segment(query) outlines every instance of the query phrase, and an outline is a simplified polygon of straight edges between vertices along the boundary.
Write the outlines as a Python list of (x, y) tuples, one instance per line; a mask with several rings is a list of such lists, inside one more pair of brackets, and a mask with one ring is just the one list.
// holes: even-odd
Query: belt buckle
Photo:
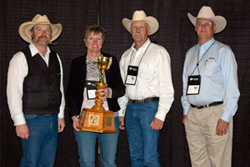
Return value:
[(207, 108), (209, 107), (209, 104), (204, 104), (206, 105), (195, 105), (195, 107), (196, 109)]
[(195, 105), (195, 108), (198, 109), (202, 106), (199, 105)]
[(143, 100), (132, 100), (130, 101), (134, 104), (143, 103)]
[(136, 104), (141, 103), (143, 103), (143, 100), (135, 100), (135, 102)]
[(43, 114), (46, 116), (51, 116), (53, 114)]

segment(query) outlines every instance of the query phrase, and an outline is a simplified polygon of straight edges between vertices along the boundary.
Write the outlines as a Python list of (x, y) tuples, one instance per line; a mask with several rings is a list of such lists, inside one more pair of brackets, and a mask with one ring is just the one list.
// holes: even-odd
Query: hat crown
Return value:
[(197, 18), (210, 18), (215, 17), (215, 15), (211, 8), (212, 7), (203, 6), (200, 10), (197, 16)]
[(135, 11), (132, 18), (133, 21), (142, 20), (146, 18), (147, 16), (143, 10), (139, 10), (141, 11)]
[(40, 23), (42, 23), (45, 24), (43, 23), (50, 24), (50, 22), (47, 16), (46, 15), (40, 16), (42, 15), (38, 14), (32, 19), (32, 22), (39, 24)]

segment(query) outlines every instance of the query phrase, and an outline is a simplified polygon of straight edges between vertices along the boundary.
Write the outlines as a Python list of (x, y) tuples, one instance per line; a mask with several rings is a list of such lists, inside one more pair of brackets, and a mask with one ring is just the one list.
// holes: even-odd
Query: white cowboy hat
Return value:
[(211, 7), (207, 6), (203, 6), (200, 10), (197, 16), (197, 17), (192, 16), (189, 12), (187, 15), (188, 17), (191, 22), (195, 27), (196, 25), (196, 20), (199, 19), (199, 18), (212, 20), (216, 25), (216, 32), (214, 33), (218, 33), (222, 31), (223, 31), (227, 24), (227, 22), (225, 18), (221, 16), (215, 16), (215, 15), (212, 10)]
[(151, 35), (155, 33), (158, 29), (159, 28), (159, 24), (157, 20), (153, 17), (151, 16), (147, 16), (143, 10), (139, 10), (141, 11), (135, 11), (133, 15), (132, 20), (127, 19), (129, 18), (124, 18), (122, 21), (122, 23), (126, 30), (130, 32), (131, 31), (130, 27), (131, 29), (131, 23), (135, 21), (142, 21), (147, 23), (150, 27), (150, 31), (149, 35)]
[(32, 41), (30, 33), (30, 31), (35, 25), (42, 24), (47, 24), (51, 26), (52, 30), (52, 35), (51, 42), (58, 38), (60, 35), (62, 31), (62, 27), (61, 23), (55, 24), (50, 23), (50, 22), (47, 16), (46, 15), (40, 16), (42, 15), (38, 14), (31, 20), (33, 21), (24, 22), (24, 23), (20, 25), (19, 30), (19, 34), (23, 40), (24, 40), (29, 43), (33, 42)]

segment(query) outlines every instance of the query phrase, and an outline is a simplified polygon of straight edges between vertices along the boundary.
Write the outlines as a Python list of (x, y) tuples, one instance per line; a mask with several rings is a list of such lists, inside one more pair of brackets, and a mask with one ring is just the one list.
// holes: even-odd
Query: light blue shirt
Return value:
[[(237, 66), (234, 54), (230, 47), (217, 41), (212, 38), (211, 40), (201, 46), (198, 44), (189, 49), (186, 55), (183, 71), (183, 95), (181, 99), (184, 112), (186, 116), (190, 107), (190, 103), (196, 105), (202, 105), (211, 103), (217, 101), (223, 101), (223, 112), (220, 118), (225, 121), (230, 122), (232, 118), (235, 114), (237, 110), (238, 106), (238, 102), (240, 94), (238, 87)], [(188, 76), (192, 75), (200, 75), (201, 77), (200, 91), (198, 95), (186, 95), (187, 83)], [(199, 62), (197, 67), (197, 62)]]

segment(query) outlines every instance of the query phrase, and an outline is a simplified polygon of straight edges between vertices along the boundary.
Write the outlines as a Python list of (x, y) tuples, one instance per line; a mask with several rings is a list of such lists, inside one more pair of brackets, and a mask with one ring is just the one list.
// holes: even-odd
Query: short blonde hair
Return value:
[(83, 34), (84, 39), (85, 39), (92, 33), (97, 34), (101, 33), (102, 37), (103, 42), (104, 41), (106, 36), (106, 32), (104, 28), (100, 26), (93, 24), (86, 26), (84, 31)]

